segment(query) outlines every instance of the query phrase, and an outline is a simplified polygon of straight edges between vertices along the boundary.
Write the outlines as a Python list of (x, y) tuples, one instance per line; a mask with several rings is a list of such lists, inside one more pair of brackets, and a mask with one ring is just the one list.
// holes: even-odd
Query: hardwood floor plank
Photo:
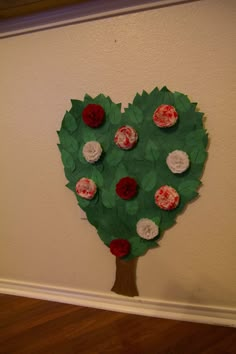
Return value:
[(115, 354), (236, 354), (236, 330), (232, 328), (154, 318), (107, 311), (84, 307), (5, 295), (1, 295), (0, 300), (0, 354), (104, 354), (108, 353)]
[(224, 327), (212, 326), (204, 326), (198, 325), (195, 331), (189, 335), (182, 336), (182, 337), (174, 347), (176, 353), (181, 353), (182, 348), (188, 348), (188, 354), (196, 354), (204, 352), (205, 348), (209, 348), (213, 346), (213, 345), (217, 347), (217, 343), (223, 338), (225, 339), (231, 332), (229, 334), (228, 328)]
[[(4, 315), (0, 314), (1, 322), (0, 328), (3, 327), (5, 332), (4, 337), (1, 330), (0, 336), (0, 345), (3, 337), (4, 341), (8, 338), (12, 338), (12, 336), (18, 335), (22, 336), (24, 332), (28, 331), (32, 328), (41, 324), (45, 325), (49, 321), (50, 321), (59, 317), (61, 318), (64, 314), (70, 313), (77, 310), (66, 305), (53, 303), (45, 305), (40, 302), (35, 302), (28, 306), (23, 307), (13, 310), (10, 308), (4, 310)], [(8, 311), (8, 316), (6, 315)]]
[(201, 353), (204, 354), (227, 354), (236, 353), (236, 329), (235, 329), (233, 334), (228, 334), (228, 335), (221, 338), (213, 345)]

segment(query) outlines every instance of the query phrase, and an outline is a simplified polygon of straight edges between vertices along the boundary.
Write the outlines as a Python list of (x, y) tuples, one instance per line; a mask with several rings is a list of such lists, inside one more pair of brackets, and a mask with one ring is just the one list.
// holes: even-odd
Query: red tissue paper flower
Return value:
[(135, 180), (135, 179), (129, 177), (125, 177), (121, 179), (120, 180), (116, 185), (116, 192), (119, 197), (123, 199), (128, 200), (134, 197), (137, 193), (137, 183)]
[(117, 257), (123, 257), (129, 254), (130, 252), (131, 245), (130, 244), (126, 239), (115, 239), (111, 241), (110, 246), (110, 252)]
[(89, 104), (83, 109), (82, 113), (82, 117), (85, 124), (92, 128), (96, 128), (100, 126), (103, 122), (105, 117), (105, 112), (101, 105), (95, 104)]

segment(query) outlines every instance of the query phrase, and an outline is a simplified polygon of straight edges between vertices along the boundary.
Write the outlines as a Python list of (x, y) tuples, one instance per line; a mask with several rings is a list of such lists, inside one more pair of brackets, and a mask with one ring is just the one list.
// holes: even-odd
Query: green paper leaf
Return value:
[(71, 113), (67, 112), (66, 113), (63, 119), (63, 127), (69, 131), (70, 133), (74, 132), (77, 128), (77, 124), (75, 119), (73, 115)]
[(137, 200), (133, 200), (129, 201), (126, 201), (125, 205), (126, 211), (128, 214), (132, 215), (136, 214), (137, 211), (139, 206)]
[(186, 137), (185, 141), (187, 146), (195, 146), (199, 144), (203, 144), (204, 142), (204, 138), (206, 137), (206, 133), (204, 129), (197, 129), (187, 134)]
[(161, 218), (160, 216), (155, 216), (157, 217), (153, 217), (151, 220), (158, 226), (160, 226)]
[(137, 106), (128, 104), (130, 105), (125, 110), (125, 114), (129, 117), (131, 122), (134, 123), (140, 124), (143, 120), (143, 113)]
[(175, 108), (180, 111), (186, 112), (187, 111), (191, 108), (191, 103), (188, 97), (185, 95), (181, 93), (177, 92), (174, 93)]
[(111, 123), (115, 125), (120, 123), (121, 119), (121, 115), (120, 106), (122, 105), (117, 105), (113, 103), (111, 105), (109, 117)]
[(180, 184), (178, 188), (178, 192), (180, 193), (180, 196), (185, 196), (191, 198), (192, 198), (198, 195), (196, 191), (201, 184), (202, 183), (198, 180), (187, 180), (181, 183)]
[(130, 238), (131, 248), (132, 255), (135, 257), (138, 257), (144, 254), (145, 254), (149, 247), (148, 247), (147, 243), (145, 243), (140, 237)]
[(103, 151), (107, 152), (110, 146), (113, 142), (114, 141), (112, 141), (108, 138), (107, 134), (103, 134), (105, 135), (101, 135), (98, 139), (97, 141), (99, 142), (103, 150)]
[(70, 110), (70, 114), (72, 114), (77, 120), (81, 118), (82, 112), (84, 108), (84, 103), (82, 101), (73, 99), (71, 100), (72, 108)]
[(141, 106), (142, 104), (142, 96), (141, 98), (140, 94), (137, 93), (135, 96), (134, 101), (133, 99), (133, 104), (137, 106)]
[(94, 100), (93, 99), (90, 95), (86, 94), (85, 93), (84, 100), (85, 106), (91, 103), (93, 103)]
[(199, 149), (198, 147), (196, 148), (190, 152), (190, 158), (191, 162), (196, 164), (200, 164), (204, 163), (205, 159), (206, 161), (207, 156), (207, 152), (205, 150), (201, 149)]
[(174, 103), (174, 97), (172, 93), (167, 89), (167, 90), (168, 91), (164, 92), (163, 103), (170, 105), (174, 105), (175, 101)]
[(105, 111), (106, 115), (109, 115), (111, 110), (111, 103), (107, 100), (103, 103), (103, 107)]
[(67, 151), (63, 149), (61, 152), (61, 155), (62, 161), (65, 167), (66, 168), (72, 171), (75, 169), (75, 163), (71, 155)]
[(58, 133), (60, 141), (64, 149), (69, 152), (76, 152), (78, 149), (78, 144), (76, 139), (72, 136), (65, 130), (62, 128)]
[(103, 177), (101, 173), (94, 167), (92, 174), (92, 179), (99, 188), (101, 188), (103, 185)]
[(78, 157), (80, 162), (84, 164), (88, 164), (88, 163), (85, 159), (83, 155), (83, 147), (82, 145), (79, 149)]
[(102, 159), (98, 160), (98, 162), (96, 162), (96, 167), (99, 172), (102, 172), (104, 169), (104, 165), (102, 161), (100, 160)]
[(157, 180), (157, 172), (155, 170), (151, 170), (150, 172), (146, 174), (142, 180), (141, 185), (143, 189), (147, 192), (150, 192), (155, 187)]
[(129, 175), (127, 169), (123, 163), (120, 163), (116, 171), (115, 177), (115, 181), (118, 182), (121, 178), (126, 177)]
[(152, 101), (153, 99), (154, 103), (156, 99), (157, 99), (159, 91), (157, 87), (155, 87), (150, 93), (150, 95), (149, 95)]
[(149, 95), (148, 94), (144, 89), (142, 92), (142, 96), (141, 94), (142, 98), (143, 98), (147, 99)]
[(74, 182), (70, 182), (66, 184), (66, 187), (72, 191), (75, 192), (75, 183)]
[(76, 109), (78, 109), (82, 107), (83, 106), (84, 106), (83, 102), (80, 100), (75, 99), (71, 99), (71, 103), (73, 108)]
[(95, 195), (90, 201), (91, 206), (95, 207), (93, 206), (98, 203), (99, 199), (99, 191), (97, 191), (97, 193)]
[(111, 192), (106, 190), (102, 190), (102, 199), (103, 205), (107, 208), (113, 208), (115, 205), (115, 194), (111, 193)]
[[(61, 153), (63, 149), (61, 144), (57, 144), (59, 150)], [(57, 133), (59, 133), (58, 131)]]
[(176, 223), (176, 222), (169, 214), (169, 218), (167, 215), (164, 220), (163, 218), (161, 221), (161, 222), (160, 226), (163, 231), (175, 225)]
[(160, 92), (164, 92), (167, 93), (165, 92), (169, 93), (170, 92), (168, 88), (165, 86), (161, 88)]
[(96, 141), (96, 137), (95, 132), (92, 130), (93, 129), (86, 126), (84, 126), (83, 129), (83, 139), (85, 143), (91, 141)]
[(149, 140), (148, 140), (145, 151), (145, 158), (150, 161), (157, 161), (159, 157), (160, 153), (157, 146), (153, 141)]
[(83, 209), (84, 208), (88, 207), (90, 203), (90, 200), (85, 199), (78, 196), (77, 197), (79, 206)]
[(198, 192), (189, 190), (189, 192), (183, 195), (182, 194), (182, 199), (181, 199), (185, 204), (190, 201), (198, 197), (199, 193), (198, 195)]
[(96, 102), (96, 103), (101, 105), (105, 111), (105, 112), (107, 116), (110, 112), (111, 108), (111, 103), (110, 99), (106, 97), (102, 94), (101, 94), (96, 97), (95, 96), (94, 102)]
[(104, 227), (99, 227), (97, 231), (99, 236), (106, 246), (107, 244), (108, 248), (110, 244), (113, 239), (114, 239), (110, 233), (107, 233), (106, 229), (102, 228)]
[(159, 106), (162, 104), (166, 103), (165, 101), (164, 103), (165, 92), (161, 91), (159, 91), (157, 97), (155, 104), (155, 106), (152, 113), (154, 113), (154, 112), (157, 108)]
[(106, 159), (107, 163), (111, 166), (116, 166), (122, 159), (124, 155), (124, 151), (120, 149), (117, 147), (116, 147), (112, 149), (106, 157)]
[(138, 257), (146, 253), (149, 248), (157, 247), (157, 245), (155, 241), (151, 240), (145, 240), (139, 237), (134, 237), (130, 239), (131, 247), (131, 252), (133, 257)]

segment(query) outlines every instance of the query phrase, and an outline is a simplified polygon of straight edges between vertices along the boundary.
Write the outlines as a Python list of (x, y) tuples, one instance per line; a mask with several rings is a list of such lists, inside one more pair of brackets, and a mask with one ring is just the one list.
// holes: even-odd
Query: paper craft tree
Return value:
[(171, 92), (164, 86), (160, 91), (156, 88), (150, 93), (143, 91), (142, 95), (136, 94), (132, 104), (121, 113), (121, 104), (116, 104), (109, 98), (101, 94), (94, 98), (85, 94), (84, 101), (72, 100), (72, 108), (64, 116), (61, 127), (58, 133), (60, 141), (59, 147), (66, 176), (69, 182), (66, 186), (74, 192), (80, 207), (86, 212), (88, 221), (96, 228), (100, 238), (116, 258), (116, 278), (112, 291), (122, 295), (133, 296), (138, 295), (136, 283), (136, 262), (138, 257), (145, 254), (148, 249), (156, 247), (165, 230), (173, 226), (177, 215), (181, 213), (189, 202), (198, 196), (197, 190), (201, 183), (199, 179), (202, 173), (207, 155), (206, 148), (208, 141), (207, 133), (203, 126), (203, 113), (196, 111), (196, 103), (191, 103), (187, 96), (178, 92)]

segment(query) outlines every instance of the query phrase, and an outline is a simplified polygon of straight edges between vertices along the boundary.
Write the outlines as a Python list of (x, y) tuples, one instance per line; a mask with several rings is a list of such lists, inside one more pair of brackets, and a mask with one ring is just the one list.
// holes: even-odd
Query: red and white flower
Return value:
[(93, 180), (86, 178), (82, 178), (77, 182), (76, 187), (76, 193), (81, 197), (85, 199), (91, 200), (95, 195), (97, 190), (96, 184), (93, 181)]
[(188, 169), (190, 163), (189, 160), (187, 153), (181, 150), (176, 150), (169, 153), (169, 154), (166, 160), (166, 162), (169, 168), (173, 173), (180, 174), (184, 172)]
[(175, 209), (178, 205), (180, 200), (180, 197), (178, 193), (173, 187), (167, 185), (163, 185), (165, 186), (162, 186), (156, 191), (155, 196), (155, 202), (159, 208), (163, 209), (164, 210), (171, 210)]
[(138, 136), (138, 135), (136, 131), (133, 127), (129, 126), (121, 126), (117, 131), (115, 135), (114, 141), (119, 148), (123, 149), (128, 150), (134, 147), (137, 142)]
[(156, 125), (161, 128), (171, 127), (172, 126), (176, 123), (178, 118), (178, 114), (173, 106), (164, 104), (162, 104), (156, 109), (153, 116), (153, 120)]
[(144, 219), (140, 219), (136, 225), (136, 230), (139, 236), (144, 239), (149, 240), (150, 240), (154, 238), (158, 235), (159, 231), (159, 227), (151, 220), (147, 218), (142, 218)]
[(93, 141), (88, 141), (83, 147), (83, 151), (82, 149), (83, 155), (86, 161), (90, 163), (94, 163), (94, 162), (98, 161), (102, 153), (102, 148), (99, 142)]

